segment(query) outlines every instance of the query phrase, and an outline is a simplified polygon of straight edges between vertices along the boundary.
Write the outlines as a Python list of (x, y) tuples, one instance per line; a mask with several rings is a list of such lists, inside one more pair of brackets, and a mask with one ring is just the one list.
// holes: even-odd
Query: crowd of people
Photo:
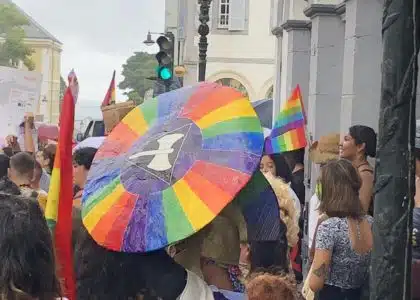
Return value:
[[(78, 299), (145, 299), (165, 299), (294, 300), (299, 299), (338, 300), (361, 300), (368, 292), (370, 254), (373, 247), (373, 191), (374, 171), (367, 157), (376, 157), (376, 135), (373, 129), (357, 124), (340, 140), (339, 134), (323, 136), (309, 148), (309, 158), (320, 168), (314, 195), (305, 203), (305, 149), (274, 155), (263, 155), (259, 168), (272, 187), (277, 198), (280, 211), (280, 223), (285, 233), (281, 239), (274, 241), (257, 241), (248, 239), (244, 217), (237, 206), (230, 204), (207, 226), (188, 238), (163, 249), (144, 254), (114, 252), (97, 245), (82, 223), (80, 209), (84, 186), (97, 149), (93, 148), (81, 148), (73, 152), (74, 199), (73, 228), (74, 267)], [(52, 239), (43, 214), (46, 205), (49, 182), (57, 146), (50, 144), (36, 152), (29, 138), (25, 140), (25, 149), (19, 149), (16, 137), (8, 137), (8, 144), (0, 156), (0, 299), (30, 299), (49, 300), (63, 298), (63, 292), (57, 272)], [(416, 207), (414, 211), (413, 256), (413, 271), (420, 269), (420, 199), (416, 194)], [(417, 175), (416, 186), (420, 186), (420, 123), (416, 143)], [(303, 244), (305, 235), (309, 241)]]

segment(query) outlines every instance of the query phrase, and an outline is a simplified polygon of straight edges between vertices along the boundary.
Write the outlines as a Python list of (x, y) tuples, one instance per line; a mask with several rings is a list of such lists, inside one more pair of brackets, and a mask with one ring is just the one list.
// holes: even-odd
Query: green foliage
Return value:
[(150, 54), (145, 52), (135, 52), (133, 56), (129, 57), (127, 61), (123, 66), (122, 76), (124, 76), (124, 80), (120, 82), (118, 87), (123, 90), (129, 90), (123, 94), (128, 96), (130, 100), (135, 100), (139, 105), (143, 100), (144, 94), (148, 89), (153, 88), (154, 82), (155, 81), (146, 79), (147, 77), (151, 77), (156, 76), (157, 61), (154, 54)]
[(33, 54), (34, 50), (24, 44), (25, 33), (22, 27), (29, 24), (27, 18), (19, 12), (15, 5), (2, 4), (0, 7), (0, 35), (4, 40), (0, 44), (0, 65), (11, 67), (18, 67), (21, 60), (29, 70), (35, 70), (35, 65), (30, 57)]
[(142, 104), (144, 100), (143, 97), (140, 96), (136, 91), (132, 90), (130, 91), (125, 93), (125, 95), (127, 95), (129, 100), (131, 100), (135, 101), (136, 105), (138, 105)]

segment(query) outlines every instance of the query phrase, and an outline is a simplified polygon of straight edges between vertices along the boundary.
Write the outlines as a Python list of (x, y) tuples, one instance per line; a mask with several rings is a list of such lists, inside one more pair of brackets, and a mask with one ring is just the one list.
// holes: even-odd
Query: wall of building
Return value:
[[(245, 86), (252, 101), (264, 98), (268, 89), (273, 86), (275, 66), (275, 55), (276, 41), (275, 36), (271, 33), (273, 13), (272, 7), (274, 0), (248, 0), (238, 1), (243, 4), (244, 18), (243, 27), (239, 30), (222, 29), (218, 27), (219, 17), (219, 0), (214, 0), (212, 4), (209, 26), (211, 31), (208, 37), (208, 57), (206, 77), (208, 81), (215, 81), (222, 78), (230, 78), (235, 79)], [(193, 84), (197, 82), (198, 44), (199, 37), (197, 32), (198, 24), (199, 6), (196, 0), (188, 0), (187, 5), (183, 8), (187, 13), (183, 13), (184, 17), (185, 43), (183, 49), (183, 61), (187, 70), (184, 80), (184, 84)]]
[(25, 42), (35, 50), (31, 57), (35, 65), (35, 71), (42, 73), (42, 80), (40, 98), (37, 114), (43, 115), (44, 122), (48, 122), (54, 124), (58, 124), (59, 118), (59, 105), (60, 101), (59, 97), (60, 91), (61, 54), (61, 45), (48, 40), (29, 40)]
[(269, 91), (273, 86), (274, 80), (274, 65), (272, 64), (233, 63), (221, 62), (213, 62), (208, 64), (207, 71), (207, 80), (213, 82), (223, 78), (231, 78), (237, 80), (244, 85), (248, 92), (250, 100), (257, 100), (266, 98)]

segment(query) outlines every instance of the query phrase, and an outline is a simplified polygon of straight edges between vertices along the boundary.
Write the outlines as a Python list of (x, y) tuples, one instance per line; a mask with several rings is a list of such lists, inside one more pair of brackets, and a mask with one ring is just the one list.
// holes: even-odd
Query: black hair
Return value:
[(287, 238), (286, 237), (282, 240), (274, 241), (249, 241), (250, 251), (250, 259), (251, 263), (250, 272), (257, 272), (263, 270), (268, 271), (273, 270), (274, 273), (280, 271), (285, 273), (289, 273), (289, 262)]
[(76, 164), (80, 166), (84, 166), (87, 170), (90, 170), (94, 157), (97, 151), (97, 149), (92, 147), (85, 147), (76, 150), (73, 155), (73, 160)]
[(10, 162), (10, 168), (13, 168), (20, 176), (24, 176), (28, 178), (30, 180), (32, 179), (36, 161), (33, 156), (26, 152), (19, 152), (11, 157)]
[(292, 180), (292, 173), (288, 164), (283, 154), (271, 154), (270, 157), (273, 161), (276, 168), (276, 176), (281, 178), (287, 183), (291, 182)]
[(82, 224), (78, 228), (76, 245), (75, 246), (75, 266), (76, 282), (78, 299), (85, 300), (95, 300), (136, 299), (137, 294), (143, 295), (145, 299), (158, 299), (157, 296), (164, 300), (169, 299), (175, 299), (181, 294), (185, 287), (187, 274), (183, 268), (175, 263), (164, 250), (159, 250), (145, 254), (116, 252), (108, 250), (98, 245), (89, 234)]
[(305, 150), (305, 148), (304, 148), (296, 150), (287, 152), (284, 153), (284, 155), (286, 160), (290, 168), (290, 170), (293, 170), (297, 164), (304, 164)]
[(360, 145), (364, 143), (365, 145), (365, 152), (366, 156), (374, 157), (376, 156), (376, 152), (377, 136), (374, 130), (370, 127), (362, 125), (355, 125), (349, 128), (349, 133), (351, 137), (355, 140), (356, 145)]
[(10, 147), (3, 147), (2, 149), (4, 154), (8, 156), (10, 158), (12, 155), (13, 157), (14, 152), (12, 148)]
[(45, 146), (43, 150), (42, 149), (42, 154), (44, 158), (45, 159), (49, 159), (48, 172), (52, 172), (54, 166), (54, 162), (57, 148), (57, 146), (53, 144), (48, 144), (50, 145)]
[(0, 179), (6, 177), (8, 173), (8, 169), (10, 166), (10, 157), (5, 154), (0, 153)]
[(40, 163), (36, 160), (35, 159), (34, 166), (33, 180), (38, 181), (41, 179), (43, 171), (43, 169)]
[(21, 299), (34, 299), (52, 300), (61, 296), (61, 290), (59, 281), (56, 275), (56, 268), (53, 245), (51, 235), (42, 211), (36, 201), (18, 196), (7, 195), (0, 193), (0, 259), (1, 263), (0, 274), (0, 295), (2, 299), (16, 300)]

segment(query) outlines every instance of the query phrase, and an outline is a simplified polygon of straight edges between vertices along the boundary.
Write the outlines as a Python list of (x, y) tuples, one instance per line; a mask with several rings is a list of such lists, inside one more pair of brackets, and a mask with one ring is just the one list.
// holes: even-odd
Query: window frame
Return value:
[[(219, 0), (218, 15), (217, 29), (229, 29), (230, 15), (230, 0)], [(223, 24), (221, 23), (222, 19), (222, 16), (224, 16), (226, 21), (225, 20), (225, 24)], [(225, 13), (222, 13), (222, 7), (225, 6)]]

